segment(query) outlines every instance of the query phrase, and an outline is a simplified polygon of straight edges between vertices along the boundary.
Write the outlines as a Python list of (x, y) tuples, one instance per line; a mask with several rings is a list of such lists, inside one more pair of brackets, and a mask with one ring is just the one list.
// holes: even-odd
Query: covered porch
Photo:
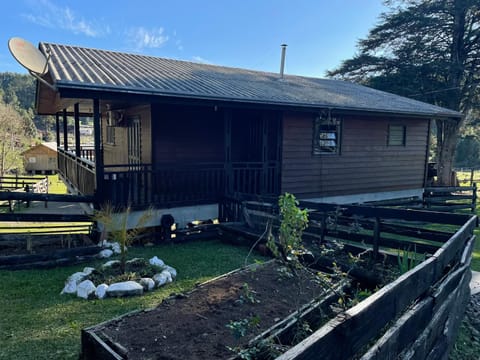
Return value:
[[(72, 100), (74, 105), (56, 113), (57, 126), (58, 168), (60, 173), (79, 194), (93, 195), (97, 206), (107, 202), (120, 207), (129, 205), (136, 210), (149, 207), (166, 208), (217, 203), (224, 196), (237, 194), (262, 195), (276, 195), (280, 194), (281, 113), (277, 111), (213, 106), (202, 106), (185, 104), (173, 105), (163, 103), (133, 104), (120, 103), (110, 100)], [(80, 116), (91, 116), (94, 121), (94, 146), (83, 146), (79, 128)], [(112, 109), (122, 117), (115, 122), (110, 121)], [(73, 136), (69, 132), (69, 120), (74, 117)], [(91, 113), (84, 110), (93, 109)]]

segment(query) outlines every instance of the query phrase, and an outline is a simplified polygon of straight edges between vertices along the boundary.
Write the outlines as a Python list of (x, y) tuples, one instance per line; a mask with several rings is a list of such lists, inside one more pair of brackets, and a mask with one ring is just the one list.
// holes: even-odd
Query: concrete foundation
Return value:
[(305, 199), (301, 199), (308, 201), (325, 203), (346, 204), (364, 203), (365, 202), (388, 200), (416, 197), (422, 198), (423, 194), (423, 188), (418, 189), (413, 189), (396, 191), (384, 192), (369, 193), (348, 195), (344, 195), (323, 197)]

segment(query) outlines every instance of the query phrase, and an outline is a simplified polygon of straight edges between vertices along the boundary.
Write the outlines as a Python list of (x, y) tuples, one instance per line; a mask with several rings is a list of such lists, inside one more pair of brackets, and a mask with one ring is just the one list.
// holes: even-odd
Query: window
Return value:
[(115, 145), (115, 127), (113, 126), (107, 125), (106, 128), (106, 143), (111, 145)]
[(341, 128), (341, 120), (338, 118), (333, 118), (329, 115), (328, 117), (322, 116), (317, 117), (314, 122), (313, 155), (328, 154), (340, 154), (340, 144), (341, 136), (340, 132)]
[(387, 145), (390, 146), (405, 146), (406, 144), (406, 126), (402, 125), (389, 125), (388, 132), (388, 140)]

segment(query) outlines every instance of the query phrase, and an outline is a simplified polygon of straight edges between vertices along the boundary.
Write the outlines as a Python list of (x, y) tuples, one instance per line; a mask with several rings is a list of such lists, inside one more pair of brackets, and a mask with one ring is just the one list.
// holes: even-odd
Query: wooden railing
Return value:
[(163, 164), (154, 167), (150, 164), (134, 165), (113, 165), (105, 167), (104, 186), (105, 192), (104, 196), (115, 205), (141, 207), (152, 205), (166, 207), (217, 202), (226, 193), (271, 194), (277, 194), (279, 190), (279, 178), (276, 164), (244, 163), (235, 163), (230, 167), (221, 162), (215, 163)]
[(73, 152), (66, 152), (60, 148), (58, 150), (58, 168), (61, 175), (83, 195), (93, 195), (95, 191), (95, 164), (91, 161), (77, 157)]
[(278, 195), (280, 188), (280, 170), (277, 162), (262, 163), (258, 162), (236, 162), (228, 165), (223, 162), (207, 163), (159, 164), (117, 164), (104, 166), (104, 181), (101, 194), (95, 194), (95, 163), (91, 161), (94, 157), (92, 149), (84, 149), (84, 157), (77, 157), (74, 153), (60, 148), (58, 152), (59, 171), (71, 185), (84, 195), (95, 195), (99, 202), (109, 202), (115, 206), (127, 206), (137, 207), (155, 206), (168, 207), (217, 202), (226, 194), (243, 193), (257, 195)]

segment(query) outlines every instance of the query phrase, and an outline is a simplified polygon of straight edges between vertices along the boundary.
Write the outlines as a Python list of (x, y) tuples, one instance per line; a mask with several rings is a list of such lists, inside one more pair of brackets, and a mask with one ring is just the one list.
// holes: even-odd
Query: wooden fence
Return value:
[(475, 182), (472, 186), (450, 187), (429, 187), (424, 189), (423, 198), (423, 206), (428, 209), (447, 211), (452, 211), (460, 209), (467, 209), (474, 213), (476, 208), (477, 196), (477, 187)]
[[(337, 316), (300, 343), (292, 347), (277, 359), (283, 360), (300, 359), (394, 359), (398, 358), (419, 359), (446, 359), (453, 343), (466, 305), (470, 297), (469, 283), (471, 276), (470, 261), (475, 239), (473, 233), (478, 221), (476, 216), (416, 210), (407, 210), (361, 206), (349, 206), (300, 202), (300, 206), (309, 209), (310, 224), (305, 233), (306, 237), (313, 237), (318, 241), (333, 240), (340, 241), (346, 245), (369, 250), (383, 257), (399, 257), (399, 251), (415, 247), (417, 253), (425, 254), (426, 260), (354, 307)], [(251, 202), (238, 199), (226, 199), (221, 207), (221, 215), (231, 220), (244, 220), (243, 226), (256, 234), (270, 218), (278, 222), (276, 205), (264, 199)], [(432, 223), (440, 225), (443, 230), (432, 230)], [(248, 226), (248, 221), (258, 225), (257, 229)], [(238, 232), (240, 222), (231, 227)]]
[[(16, 197), (21, 193), (42, 193), (47, 194), (49, 182), (47, 177), (43, 178), (33, 177), (17, 177), (4, 177), (0, 178), (0, 207), (8, 207), (9, 211), (13, 212), (18, 203), (26, 202), (28, 207), (29, 201), (17, 198)], [(6, 194), (14, 194), (10, 196)]]
[(51, 214), (7, 213), (0, 215), (0, 269), (11, 269), (9, 270), (36, 268), (45, 268), (63, 265), (69, 265), (89, 259), (100, 251), (97, 246), (93, 246), (95, 241), (95, 226), (91, 218), (87, 215)]

